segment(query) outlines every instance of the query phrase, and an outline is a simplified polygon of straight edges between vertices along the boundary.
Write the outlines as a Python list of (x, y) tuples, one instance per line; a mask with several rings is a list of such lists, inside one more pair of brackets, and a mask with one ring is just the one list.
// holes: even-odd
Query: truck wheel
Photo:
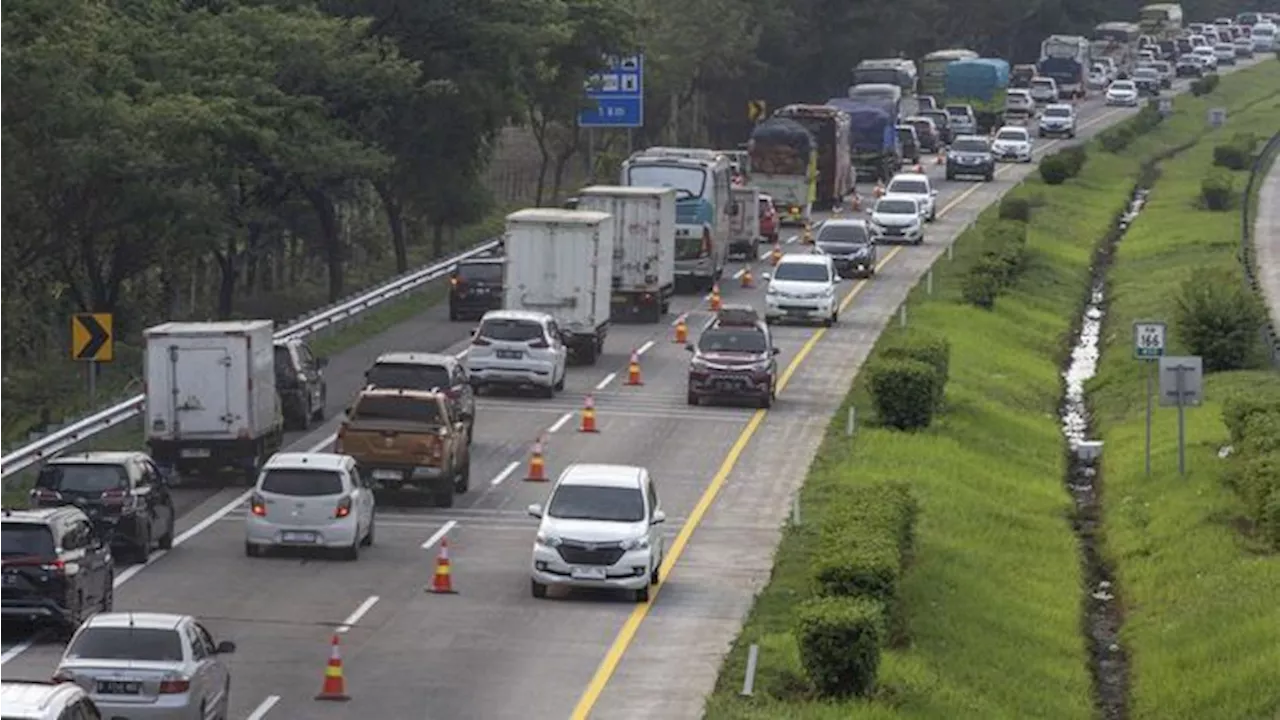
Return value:
[(554, 385), (548, 385), (546, 386), (541, 386), (539, 389), (540, 394), (542, 397), (550, 399), (555, 397), (556, 390)]
[(533, 598), (540, 599), (546, 598), (547, 594), (547, 586), (538, 582), (535, 580), (531, 580), (531, 594)]
[(594, 365), (597, 359), (597, 354), (598, 346), (596, 341), (591, 341), (579, 347), (580, 358), (585, 365)]
[(435, 503), (438, 507), (447, 508), (451, 508), (454, 503), (454, 483), (450, 482), (442, 488), (437, 488), (434, 494)]
[(567, 369), (555, 383), (554, 386), (554, 391), (563, 391), (565, 388), (566, 379), (567, 375)]
[(462, 468), (457, 474), (454, 481), (454, 491), (459, 494), (464, 494), (469, 491), (469, 484), (471, 472), (471, 466), (469, 452)]

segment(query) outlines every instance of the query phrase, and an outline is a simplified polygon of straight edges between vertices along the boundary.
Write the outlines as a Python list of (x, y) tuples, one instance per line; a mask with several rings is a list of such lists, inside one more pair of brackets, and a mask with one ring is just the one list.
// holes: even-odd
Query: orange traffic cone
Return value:
[(860, 197), (855, 193), (851, 195), (850, 204), (852, 211), (857, 212), (861, 210), (861, 204)]
[[(638, 386), (643, 385), (639, 360), (639, 353), (633, 350), (629, 360), (628, 373), (628, 378), (625, 384), (629, 386)], [(719, 295), (713, 294), (713, 299)], [(713, 289), (713, 293), (717, 293), (719, 292)]]
[(588, 394), (585, 398), (581, 418), (581, 425), (579, 431), (585, 433), (598, 433), (595, 420), (595, 415), (594, 400), (592, 395)]
[(805, 244), (813, 244), (813, 237), (812, 228), (810, 223), (805, 223), (802, 234), (802, 242)]
[(912, 170), (916, 173), (923, 173), (923, 168), (921, 162), (916, 162)]
[(754, 287), (754, 282), (750, 267), (748, 266), (743, 268), (743, 271), (741, 277), (741, 288), (750, 288)]
[(874, 196), (878, 198), (882, 197), (885, 193), (885, 187), (882, 181), (878, 180), (874, 189)]
[(545, 465), (543, 455), (543, 444), (540, 437), (534, 444), (532, 450), (529, 465), (529, 470), (525, 480), (535, 482), (546, 482), (548, 479), (545, 473)]
[(458, 594), (452, 587), (451, 578), (451, 567), (448, 552), (448, 540), (446, 536), (440, 540), (440, 547), (437, 557), (435, 570), (431, 586), (426, 591), (434, 594)]
[(778, 265), (782, 258), (783, 254), (779, 243), (775, 242), (770, 255), (771, 264), (775, 266)]
[(939, 149), (935, 157), (935, 165), (943, 165), (945, 162), (945, 152), (941, 149)]
[(722, 305), (722, 301), (718, 285), (718, 283), (713, 284), (713, 285), (709, 299), (710, 307), (710, 311), (719, 311)]
[(351, 699), (345, 692), (345, 683), (339, 645), (339, 637), (336, 633), (332, 635), (330, 656), (325, 669), (321, 692), (315, 696), (315, 700), (334, 701), (347, 701)]
[(675, 326), (674, 337), (674, 342), (680, 344), (685, 344), (688, 340), (688, 328), (685, 315), (681, 315), (677, 319)]

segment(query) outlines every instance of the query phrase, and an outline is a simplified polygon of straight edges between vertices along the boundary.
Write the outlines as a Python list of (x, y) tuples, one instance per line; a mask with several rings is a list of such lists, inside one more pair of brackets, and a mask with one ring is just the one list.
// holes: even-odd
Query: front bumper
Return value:
[(766, 319), (771, 320), (789, 319), (796, 320), (826, 320), (832, 318), (836, 309), (836, 301), (834, 296), (814, 299), (785, 297), (778, 295), (766, 295)]
[(102, 695), (95, 693), (89, 694), (100, 711), (102, 718), (125, 717), (131, 720), (202, 720), (199, 705), (192, 693), (158, 695), (154, 700), (137, 700), (133, 702), (123, 701), (116, 695)]
[(338, 519), (325, 525), (313, 526), (294, 526), (284, 522), (278, 522), (249, 514), (246, 521), (246, 543), (257, 546), (281, 547), (345, 548), (354, 545), (358, 529), (358, 521), (354, 515)]
[(851, 258), (833, 258), (833, 265), (841, 277), (868, 277), (873, 273), (876, 263), (876, 258), (872, 256), (868, 255)]
[(1105, 104), (1109, 106), (1137, 106), (1139, 102), (1138, 96), (1130, 97), (1114, 97), (1108, 96), (1105, 101)]
[[(654, 554), (652, 549), (625, 551), (615, 563), (606, 566), (592, 565), (573, 565), (565, 561), (558, 551), (550, 547), (535, 543), (532, 555), (531, 578), (541, 584), (551, 586), (629, 590), (638, 590), (648, 587), (654, 562)], [(605, 577), (583, 577), (583, 571), (599, 573), (602, 569)]]
[(948, 162), (946, 166), (946, 172), (951, 175), (955, 176), (964, 175), (981, 175), (985, 176), (994, 172), (994, 159), (990, 162), (968, 163)]
[(872, 229), (874, 239), (878, 242), (886, 243), (901, 242), (914, 243), (923, 239), (923, 224), (917, 224), (909, 227), (877, 227)]
[(1030, 148), (1024, 149), (995, 151), (995, 157), (997, 162), (1024, 162), (1030, 160), (1032, 156)]
[(473, 386), (481, 384), (491, 385), (548, 387), (554, 385), (554, 367), (552, 363), (528, 360), (516, 362), (506, 362), (494, 360), (485, 360), (477, 361), (469, 359), (468, 368)]
[(708, 371), (699, 374), (689, 373), (687, 394), (699, 398), (731, 397), (736, 398), (761, 398), (769, 396), (771, 389), (771, 378), (767, 375), (758, 376), (748, 372), (727, 372)]
[(1042, 126), (1038, 128), (1039, 133), (1042, 137), (1057, 136), (1068, 136), (1074, 133), (1074, 127), (1069, 125), (1065, 126)]

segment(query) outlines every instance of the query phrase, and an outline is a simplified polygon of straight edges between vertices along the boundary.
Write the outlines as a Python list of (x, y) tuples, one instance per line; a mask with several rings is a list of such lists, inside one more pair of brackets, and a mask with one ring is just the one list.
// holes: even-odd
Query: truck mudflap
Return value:
[(571, 359), (580, 364), (593, 366), (603, 351), (608, 331), (608, 322), (593, 330), (572, 329), (562, 330), (561, 338), (569, 352)]
[(242, 474), (249, 484), (256, 480), (258, 468), (273, 454), (279, 451), (283, 441), (283, 428), (279, 428), (259, 438), (220, 439), (216, 440), (148, 438), (147, 443), (149, 453), (158, 466), (171, 473), (175, 484), (180, 484), (185, 476), (211, 474), (223, 470), (229, 470)]
[(610, 320), (614, 322), (657, 323), (669, 310), (670, 300), (674, 293), (674, 283), (654, 290), (614, 290), (611, 297), (611, 307)]

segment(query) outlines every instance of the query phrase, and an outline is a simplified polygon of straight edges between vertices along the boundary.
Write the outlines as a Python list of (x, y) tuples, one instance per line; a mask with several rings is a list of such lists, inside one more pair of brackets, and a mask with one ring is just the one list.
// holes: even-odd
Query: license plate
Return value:
[(375, 470), (371, 473), (373, 478), (379, 480), (400, 480), (403, 476), (402, 471), (390, 470)]
[(603, 567), (574, 567), (571, 571), (571, 577), (575, 579), (596, 580), (604, 580), (606, 577), (606, 569)]
[(140, 683), (127, 681), (101, 681), (98, 683), (99, 693), (106, 694), (120, 694), (127, 695), (140, 693)]
[(521, 351), (504, 350), (498, 350), (496, 354), (499, 359), (520, 359), (523, 354)]
[(181, 456), (185, 458), (208, 458), (211, 454), (211, 450), (204, 448), (188, 448), (181, 451)]
[(282, 541), (288, 543), (311, 544), (316, 542), (316, 537), (315, 533), (309, 532), (298, 532), (286, 532), (282, 533)]

